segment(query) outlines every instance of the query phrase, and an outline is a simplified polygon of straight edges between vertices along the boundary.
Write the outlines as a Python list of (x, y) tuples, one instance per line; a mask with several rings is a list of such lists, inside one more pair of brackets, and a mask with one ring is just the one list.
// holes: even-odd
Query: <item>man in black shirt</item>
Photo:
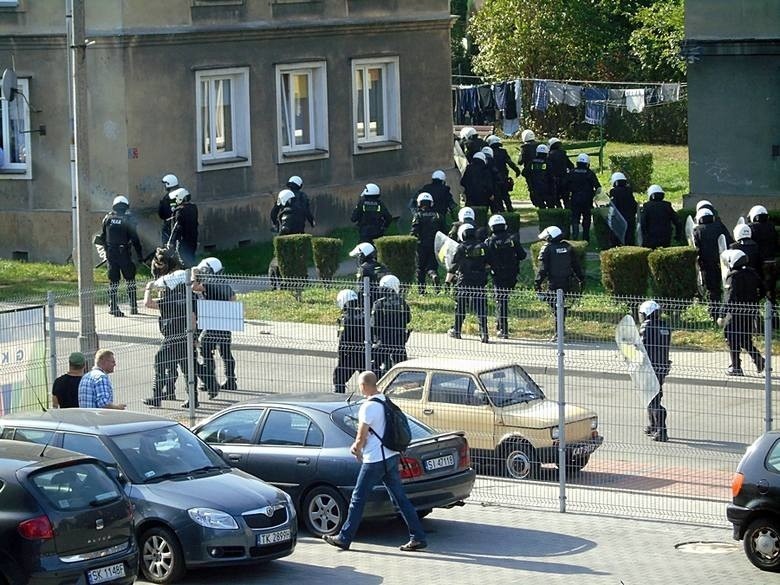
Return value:
[(59, 377), (54, 381), (52, 389), (52, 404), (53, 408), (76, 408), (79, 406), (78, 401), (78, 388), (85, 369), (86, 360), (84, 354), (77, 352), (72, 352), (69, 357), (69, 369), (67, 373)]
[(129, 211), (129, 200), (121, 194), (113, 199), (112, 211), (103, 218), (100, 240), (106, 251), (109, 285), (109, 306), (111, 315), (117, 317), (124, 317), (124, 313), (119, 309), (117, 298), (120, 276), (126, 280), (131, 314), (138, 314), (135, 277), (136, 273), (136, 265), (132, 262), (131, 248), (135, 250), (139, 263), (143, 257), (135, 219)]
[(178, 188), (170, 193), (173, 209), (173, 226), (170, 240), (170, 244), (177, 250), (184, 268), (191, 268), (196, 264), (195, 257), (198, 241), (198, 233), (199, 223), (197, 206), (191, 202), (191, 194), (186, 188)]

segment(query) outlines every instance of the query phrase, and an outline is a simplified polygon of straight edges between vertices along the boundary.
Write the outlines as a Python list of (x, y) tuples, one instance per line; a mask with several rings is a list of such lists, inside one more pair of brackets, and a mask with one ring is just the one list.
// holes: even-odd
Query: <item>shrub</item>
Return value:
[(645, 192), (652, 182), (653, 164), (653, 153), (638, 151), (629, 153), (609, 155), (611, 172), (623, 172), (636, 192)]
[(487, 222), (489, 215), (489, 207), (481, 206), (471, 206), (475, 214), (475, 222), (478, 227), (482, 227), (487, 226)]
[(307, 267), (309, 262), (312, 246), (311, 242), (312, 236), (309, 234), (295, 234), (291, 235), (278, 236), (274, 238), (274, 249), (276, 257), (278, 261), (280, 272), (283, 278), (303, 279), (307, 278)]
[[(583, 273), (586, 277), (586, 251), (588, 242), (584, 241), (569, 241), (569, 243), (572, 247), (579, 263), (582, 268)], [(534, 272), (537, 273), (539, 265), (538, 258), (542, 246), (547, 242), (537, 241), (530, 245), (529, 254)]]
[(683, 230), (681, 235), (678, 241), (683, 244), (688, 244), (687, 239), (685, 233), (685, 228), (686, 222), (688, 217), (695, 217), (695, 209), (691, 208), (682, 208), (676, 211), (681, 223)]
[(311, 241), (314, 263), (319, 278), (323, 280), (328, 280), (332, 279), (339, 265), (342, 240), (337, 238), (313, 237)]
[(597, 246), (601, 250), (606, 250), (613, 247), (613, 240), (611, 231), (605, 218), (594, 209), (592, 216), (592, 226), (591, 231), (596, 241)]
[(520, 216), (519, 212), (501, 212), (500, 215), (502, 215), (506, 221), (507, 226), (507, 230), (510, 232), (516, 233), (519, 231), (521, 223)]
[(391, 273), (398, 277), (402, 283), (413, 283), (415, 279), (416, 263), (416, 254), (417, 238), (410, 236), (402, 236), (385, 236), (377, 239), (373, 242), (377, 250), (377, 255), (378, 261), (385, 265)]
[(602, 251), (600, 255), (601, 265), (602, 284), (607, 291), (613, 295), (620, 296), (644, 296), (647, 291), (649, 275), (649, 271), (647, 258), (651, 251), (651, 249), (634, 246), (624, 246)]
[(556, 226), (561, 229), (565, 238), (570, 237), (571, 217), (571, 211), (567, 209), (552, 208), (554, 209), (537, 209), (539, 232), (550, 226)]
[(680, 299), (693, 299), (697, 294), (697, 285), (696, 264), (697, 252), (694, 247), (687, 246), (679, 247), (659, 248), (651, 252), (647, 258), (650, 273), (652, 277), (652, 287), (654, 295), (661, 298)]

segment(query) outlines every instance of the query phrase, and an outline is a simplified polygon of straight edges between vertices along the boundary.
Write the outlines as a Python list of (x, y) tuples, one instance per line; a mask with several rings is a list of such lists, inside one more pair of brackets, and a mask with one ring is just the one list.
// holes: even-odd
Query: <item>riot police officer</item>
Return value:
[(745, 224), (737, 224), (733, 230), (734, 242), (728, 248), (734, 250), (739, 250), (746, 254), (748, 258), (748, 265), (761, 275), (762, 271), (762, 259), (760, 249), (758, 245), (752, 238), (752, 231), (749, 225)]
[[(453, 198), (450, 188), (446, 183), (446, 174), (441, 170), (437, 170), (432, 173), (431, 182), (422, 187), (416, 194), (427, 193), (431, 195), (433, 199), (432, 209), (441, 216), (442, 220), (449, 215), (450, 217), (454, 219), (457, 206)], [(418, 205), (416, 199), (412, 199), (414, 213)]]
[(496, 315), (498, 338), (508, 339), (508, 308), (510, 295), (516, 285), (519, 271), (519, 262), (525, 259), (527, 255), (521, 244), (517, 234), (508, 232), (505, 218), (501, 215), (492, 215), (488, 221), (488, 225), (493, 234), (485, 241), (488, 251), (488, 257), (492, 278), (496, 303)]
[(162, 222), (161, 229), (161, 242), (162, 246), (168, 245), (172, 229), (173, 205), (170, 197), (170, 193), (179, 187), (179, 181), (175, 174), (166, 174), (162, 179), (162, 183), (165, 191), (160, 200), (158, 206), (158, 215)]
[(471, 127), (463, 127), (460, 132), (460, 146), (470, 164), (474, 155), (482, 150), (486, 145), (485, 141), (480, 138), (475, 128)]
[(308, 221), (311, 227), (314, 228), (316, 223), (310, 208), (310, 201), (308, 196), (305, 191), (302, 190), (303, 184), (303, 179), (296, 175), (289, 178), (285, 187), (295, 194), (294, 205), (302, 211), (306, 221)]
[(514, 172), (516, 177), (520, 176), (520, 171), (519, 166), (515, 165), (508, 153), (502, 146), (501, 138), (495, 135), (489, 135), (486, 141), (493, 151), (493, 161), (498, 174), (495, 196), (498, 204), (504, 207), (508, 212), (514, 211), (511, 199), (511, 193), (514, 187), (514, 181), (509, 175), (510, 167)]
[(417, 268), (417, 281), (420, 294), (425, 294), (426, 276), (430, 276), (433, 283), (435, 292), (439, 293), (438, 263), (435, 256), (434, 243), (436, 233), (444, 228), (441, 216), (432, 209), (433, 199), (429, 193), (422, 193), (417, 196), (418, 208), (412, 219), (411, 230), (410, 234), (418, 239), (416, 256)]
[(493, 151), (491, 147), (485, 146), (481, 151), (485, 156), (486, 165), (490, 172), (491, 180), (491, 196), (489, 204), (492, 212), (504, 211), (502, 198), (501, 200), (498, 194), (501, 187), (500, 185), (503, 181), (493, 159)]
[(465, 170), (460, 182), (461, 186), (464, 188), (465, 202), (467, 206), (490, 206), (493, 198), (494, 179), (493, 174), (488, 164), (486, 155), (481, 152), (475, 153)]
[(694, 226), (693, 235), (694, 245), (697, 250), (697, 261), (704, 286), (707, 292), (709, 303), (709, 312), (714, 322), (717, 318), (718, 306), (722, 293), (722, 277), (720, 268), (718, 239), (720, 235), (724, 235), (727, 241), (731, 241), (731, 236), (721, 222), (715, 220), (714, 215), (710, 209), (701, 207), (696, 215), (696, 221), (698, 225)]
[(767, 297), (773, 305), (775, 327), (777, 327), (776, 284), (778, 273), (776, 265), (776, 258), (778, 250), (778, 236), (773, 222), (769, 220), (768, 210), (763, 206), (757, 205), (751, 208), (748, 214), (749, 225), (753, 238), (759, 247), (762, 261), (762, 268), (761, 273)]
[(564, 189), (567, 193), (565, 198), (571, 208), (571, 217), (572, 239), (579, 239), (579, 230), (581, 221), (583, 230), (583, 240), (589, 241), (589, 236), (594, 198), (601, 193), (601, 186), (598, 179), (589, 166), (590, 159), (587, 154), (582, 153), (578, 155), (576, 167), (566, 175), (566, 181)]
[(339, 327), (338, 334), (338, 362), (333, 374), (334, 393), (345, 393), (346, 384), (355, 372), (359, 372), (365, 370), (365, 337), (363, 312), (356, 292), (345, 288), (338, 293), (336, 301), (341, 312), (338, 322)]
[(613, 205), (625, 220), (627, 225), (626, 233), (623, 244), (631, 246), (635, 244), (636, 230), (636, 219), (638, 206), (631, 187), (623, 173), (619, 172), (614, 172), (610, 179), (611, 188), (609, 195)]
[(382, 277), (389, 274), (388, 268), (377, 260), (376, 249), (373, 244), (367, 242), (363, 242), (359, 244), (349, 253), (350, 257), (356, 258), (358, 263), (358, 268), (356, 276), (358, 290), (362, 295), (363, 285), (363, 279), (369, 277), (370, 295), (370, 302), (372, 306), (379, 296), (379, 283)]
[(649, 200), (642, 207), (640, 215), (640, 224), (643, 246), (652, 249), (670, 246), (672, 239), (672, 229), (676, 230), (676, 239), (680, 239), (683, 233), (683, 227), (679, 218), (669, 202), (664, 201), (665, 193), (659, 185), (655, 184), (648, 188), (647, 193)]
[(667, 410), (661, 403), (665, 378), (669, 374), (671, 363), (669, 356), (671, 337), (671, 331), (667, 323), (662, 319), (660, 306), (653, 300), (647, 300), (639, 308), (639, 314), (641, 321), (639, 334), (659, 384), (659, 392), (652, 398), (647, 408), (649, 423), (645, 430), (646, 434), (651, 435), (654, 441), (663, 442), (668, 441), (668, 433), (666, 424)]
[(536, 149), (539, 144), (536, 140), (534, 132), (529, 129), (527, 129), (522, 132), (521, 137), (522, 143), (520, 149), (520, 154), (518, 158), (518, 165), (522, 167), (521, 173), (526, 179), (530, 194), (531, 190), (530, 182), (528, 184), (528, 176), (527, 172), (530, 168), (531, 161), (536, 157)]
[(131, 256), (131, 247), (135, 250), (139, 263), (143, 259), (140, 241), (137, 232), (136, 219), (128, 212), (129, 204), (127, 197), (120, 195), (113, 199), (112, 211), (105, 216), (102, 223), (101, 239), (106, 249), (109, 285), (109, 313), (116, 317), (124, 317), (124, 313), (118, 307), (117, 295), (120, 278), (120, 274), (126, 281), (131, 315), (138, 314), (136, 284), (135, 280), (136, 268)]
[(375, 183), (367, 183), (361, 194), (361, 199), (353, 210), (351, 216), (351, 221), (357, 224), (360, 241), (370, 243), (375, 239), (383, 236), (386, 230), (391, 224), (393, 217), (380, 199), (380, 188)]
[(550, 198), (557, 203), (553, 206), (569, 208), (569, 196), (570, 192), (567, 183), (567, 176), (574, 167), (562, 146), (562, 142), (558, 138), (554, 137), (549, 139), (548, 143), (549, 153), (547, 157), (547, 163), (552, 185), (553, 196)]
[(548, 145), (540, 144), (536, 148), (536, 154), (529, 164), (524, 166), (523, 173), (528, 183), (531, 201), (534, 206), (540, 209), (552, 207), (560, 207), (560, 203), (556, 203), (551, 174), (549, 172), (547, 158), (549, 151)]
[(407, 359), (406, 344), (408, 337), (407, 327), (411, 319), (409, 306), (400, 294), (400, 280), (395, 276), (391, 274), (383, 277), (379, 283), (379, 291), (380, 297), (374, 304), (371, 311), (372, 319), (372, 333), (375, 344), (374, 359), (374, 367), (378, 377), (394, 365)]
[(279, 235), (301, 234), (305, 232), (306, 213), (303, 206), (299, 205), (296, 201), (298, 196), (291, 189), (285, 189), (280, 191), (277, 197), (277, 202), (271, 210), (271, 219)]
[(173, 206), (173, 226), (170, 241), (177, 251), (182, 261), (184, 268), (192, 268), (195, 264), (195, 254), (198, 242), (198, 207), (191, 202), (191, 195), (187, 189), (181, 187), (172, 191), (169, 196)]
[(487, 324), (487, 301), (485, 288), (487, 281), (488, 258), (486, 245), (477, 238), (475, 226), (465, 223), (458, 228), (459, 239), (461, 243), (455, 251), (452, 265), (449, 269), (447, 279), (456, 281), (456, 311), (454, 325), (447, 333), (452, 337), (460, 340), (462, 325), (468, 310), (473, 310), (479, 321), (481, 343), (488, 343), (489, 339)]

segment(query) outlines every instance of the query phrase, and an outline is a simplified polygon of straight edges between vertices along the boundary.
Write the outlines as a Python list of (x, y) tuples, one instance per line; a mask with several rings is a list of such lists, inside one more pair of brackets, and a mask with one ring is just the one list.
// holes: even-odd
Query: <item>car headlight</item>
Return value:
[(296, 518), (296, 510), (293, 501), (291, 497), (288, 493), (282, 491), (281, 494), (285, 500), (286, 505), (289, 513), (289, 517), (292, 519)]
[(598, 427), (598, 417), (593, 417), (595, 418), (591, 419), (591, 430), (596, 430)]
[(222, 511), (208, 508), (193, 508), (188, 510), (188, 514), (193, 521), (203, 527), (215, 529), (238, 529), (238, 524), (232, 516)]
[(559, 428), (560, 427), (556, 426), (550, 429), (552, 439), (557, 440), (559, 437)]

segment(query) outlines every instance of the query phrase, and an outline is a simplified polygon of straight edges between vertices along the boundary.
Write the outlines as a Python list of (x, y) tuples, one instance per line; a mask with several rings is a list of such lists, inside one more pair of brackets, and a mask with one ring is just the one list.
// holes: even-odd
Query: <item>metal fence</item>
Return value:
[[(766, 360), (766, 370), (760, 374), (743, 351), (743, 376), (726, 375), (730, 359), (722, 329), (712, 322), (705, 304), (693, 301), (658, 300), (672, 330), (671, 369), (663, 387), (663, 403), (668, 411), (669, 442), (656, 442), (646, 435), (648, 399), (636, 387), (615, 341), (616, 324), (627, 314), (634, 315), (642, 299), (592, 295), (543, 297), (531, 290), (515, 290), (509, 296), (508, 339), (497, 338), (493, 291), (486, 288), (489, 343), (481, 343), (478, 319), (467, 314), (460, 340), (449, 336), (456, 308), (453, 290), (421, 294), (412, 288), (401, 291), (411, 308), (411, 333), (406, 346), (409, 358), (423, 358), (432, 366), (441, 358), (456, 360), (449, 378), (415, 382), (413, 373), (393, 385), (393, 392), (419, 419), (441, 429), (466, 428), (480, 475), (471, 498), (482, 502), (722, 525), (733, 471), (745, 450), (771, 423), (777, 403), (771, 367), (773, 329), (769, 306), (742, 307), (758, 324), (753, 339)], [(274, 283), (263, 277), (224, 277), (237, 293), (242, 314), (232, 335), (232, 349), (236, 362), (236, 388), (220, 389), (213, 398), (198, 388), (197, 370), (178, 375), (174, 400), (164, 399), (157, 408), (143, 403), (152, 396), (155, 356), (161, 346), (159, 312), (141, 306), (138, 315), (130, 315), (124, 303), (125, 318), (108, 315), (106, 289), (95, 290), (88, 298), (96, 304), (96, 327), (100, 347), (114, 350), (118, 362), (112, 377), (117, 400), (134, 410), (170, 417), (188, 424), (261, 392), (287, 393), (332, 392), (339, 347), (337, 292), (342, 289), (356, 290), (365, 333), (353, 351), (362, 355), (361, 370), (378, 354), (371, 334), (371, 290), (351, 281), (310, 281)], [(79, 349), (79, 310), (77, 294), (49, 294), (47, 299), (29, 299), (2, 303), (0, 360), (0, 405), (4, 412), (48, 407), (52, 380), (67, 370), (68, 353)], [(555, 404), (524, 395), (534, 384), (508, 372), (499, 379), (480, 376), (475, 360), (519, 363)], [(597, 434), (604, 439), (594, 452), (566, 450), (590, 422), (593, 412), (598, 418)], [(519, 467), (530, 461), (534, 475), (518, 481), (505, 465), (512, 452), (520, 452)], [(200, 395), (198, 408), (182, 409), (182, 404), (196, 394)], [(217, 381), (226, 382), (222, 360), (217, 357)], [(191, 325), (186, 332), (196, 341), (201, 333)], [(357, 390), (355, 375), (346, 387), (347, 394)], [(213, 307), (200, 315), (220, 319)], [(420, 362), (412, 362), (420, 372), (426, 369)], [(555, 342), (549, 341), (557, 329), (561, 332)], [(559, 426), (562, 415), (570, 423)], [(192, 362), (203, 358), (192, 352)], [(198, 307), (197, 294), (190, 301)]]

